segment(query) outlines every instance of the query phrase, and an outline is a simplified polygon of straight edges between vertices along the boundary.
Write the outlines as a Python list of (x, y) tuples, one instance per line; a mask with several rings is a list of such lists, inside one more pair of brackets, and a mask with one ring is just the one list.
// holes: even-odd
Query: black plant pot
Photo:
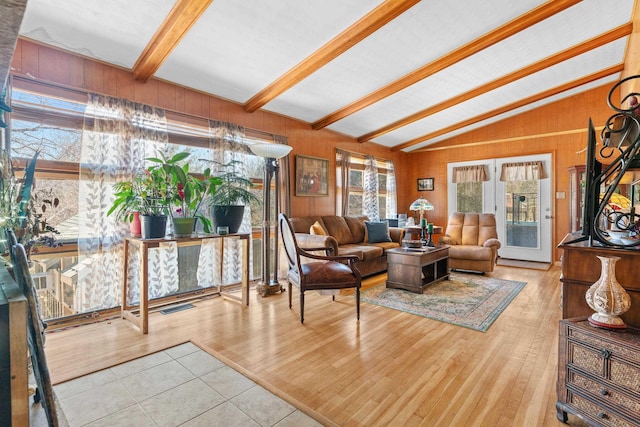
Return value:
[(167, 215), (140, 215), (141, 227), (141, 234), (143, 239), (165, 238), (166, 232)]
[(237, 233), (242, 223), (245, 205), (231, 205), (229, 206), (213, 206), (211, 210), (211, 215), (213, 219), (213, 231), (216, 231), (218, 226), (225, 226), (229, 227), (229, 233)]

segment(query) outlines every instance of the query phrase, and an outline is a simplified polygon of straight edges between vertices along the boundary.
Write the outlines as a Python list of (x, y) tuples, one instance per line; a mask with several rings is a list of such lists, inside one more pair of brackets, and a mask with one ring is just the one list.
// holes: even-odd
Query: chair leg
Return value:
[(289, 307), (291, 310), (292, 306), (292, 286), (291, 282), (288, 282), (288, 295)]
[(304, 322), (304, 293), (302, 290), (300, 293), (300, 319), (302, 325)]
[(356, 288), (356, 297), (357, 315), (357, 319), (359, 322), (360, 316), (360, 289), (358, 288)]
[(335, 295), (332, 295), (332, 300), (335, 301)]

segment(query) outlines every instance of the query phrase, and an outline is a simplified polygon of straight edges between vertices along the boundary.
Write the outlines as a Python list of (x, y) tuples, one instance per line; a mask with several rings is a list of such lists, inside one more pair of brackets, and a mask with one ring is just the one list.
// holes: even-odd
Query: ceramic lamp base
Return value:
[(625, 329), (628, 327), (621, 318), (617, 316), (610, 316), (604, 315), (600, 313), (593, 313), (588, 319), (589, 323), (593, 326), (601, 328), (612, 329)]

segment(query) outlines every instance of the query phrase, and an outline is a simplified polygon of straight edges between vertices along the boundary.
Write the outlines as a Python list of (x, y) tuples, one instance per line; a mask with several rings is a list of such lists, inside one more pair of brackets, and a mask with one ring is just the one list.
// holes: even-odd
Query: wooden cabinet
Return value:
[(4, 266), (0, 266), (0, 426), (29, 426), (28, 366), (27, 339), (27, 300)]
[(588, 241), (571, 242), (581, 237), (579, 234), (568, 234), (558, 247), (563, 250), (562, 259), (562, 273), (560, 278), (562, 285), (562, 318), (570, 318), (587, 316), (594, 312), (586, 303), (585, 294), (591, 285), (599, 279), (601, 272), (601, 264), (597, 256), (616, 256), (621, 258), (616, 264), (616, 277), (619, 283), (625, 288), (631, 299), (631, 309), (620, 317), (629, 325), (640, 328), (640, 282), (638, 278), (640, 266), (640, 249), (628, 249), (605, 247), (595, 242), (590, 246)]
[(571, 167), (568, 169), (570, 176), (569, 199), (569, 207), (570, 229), (571, 232), (575, 232), (582, 229), (582, 225), (585, 194), (585, 173), (586, 165), (577, 165)]
[(449, 246), (444, 245), (422, 252), (419, 250), (414, 251), (402, 248), (395, 248), (386, 251), (388, 266), (388, 279), (386, 282), (386, 287), (406, 290), (417, 293), (422, 293), (425, 287), (440, 280), (447, 280), (449, 277)]
[(566, 423), (568, 412), (579, 416), (592, 425), (613, 426), (640, 426), (640, 329), (630, 328), (623, 331), (613, 331), (592, 327), (585, 318), (563, 320), (560, 322), (559, 367), (557, 388), (558, 400), (556, 405), (558, 419)]

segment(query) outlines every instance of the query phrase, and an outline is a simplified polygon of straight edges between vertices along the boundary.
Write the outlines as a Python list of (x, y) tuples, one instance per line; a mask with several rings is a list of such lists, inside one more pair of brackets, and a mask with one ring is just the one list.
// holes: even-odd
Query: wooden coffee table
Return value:
[(386, 282), (386, 288), (393, 288), (402, 289), (417, 293), (423, 293), (424, 287), (441, 280), (448, 280), (449, 276), (449, 246), (443, 245), (425, 251), (397, 248), (386, 251), (388, 266), (388, 279)]

